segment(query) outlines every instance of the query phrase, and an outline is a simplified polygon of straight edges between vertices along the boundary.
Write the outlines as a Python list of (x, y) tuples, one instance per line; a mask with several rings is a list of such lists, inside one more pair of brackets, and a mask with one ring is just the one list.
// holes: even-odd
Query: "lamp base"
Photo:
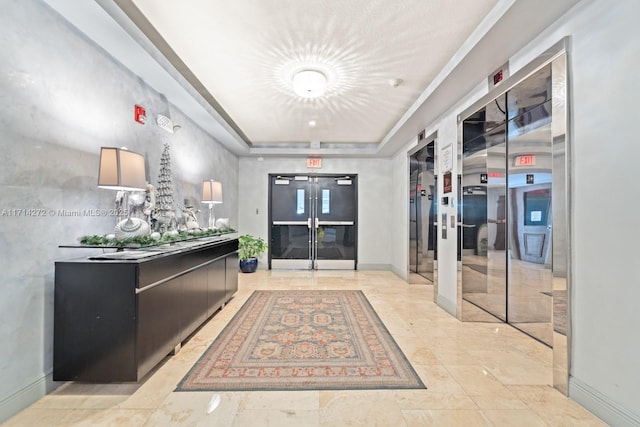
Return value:
[(215, 227), (215, 217), (213, 213), (213, 204), (209, 204), (209, 211), (208, 228), (210, 229), (214, 229)]
[(149, 224), (145, 221), (139, 218), (129, 218), (119, 222), (116, 226), (114, 232), (116, 239), (122, 240), (123, 239), (136, 237), (150, 234), (150, 229)]

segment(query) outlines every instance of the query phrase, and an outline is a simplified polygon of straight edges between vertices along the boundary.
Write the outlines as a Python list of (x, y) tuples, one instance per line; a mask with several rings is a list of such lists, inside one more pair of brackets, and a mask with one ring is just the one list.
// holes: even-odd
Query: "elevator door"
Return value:
[(353, 175), (281, 175), (270, 175), (270, 245), (269, 258), (271, 268), (298, 269), (356, 269), (357, 203), (357, 176)]
[(462, 212), (463, 239), (462, 266), (462, 295), (469, 320), (494, 320), (505, 321), (537, 339), (551, 346), (553, 341), (552, 316), (552, 294), (553, 289), (551, 251), (553, 179), (551, 65), (546, 65), (463, 121), (463, 148), (462, 163), (463, 171)]
[(438, 197), (436, 191), (435, 160), (434, 155), (435, 141), (431, 141), (410, 157), (410, 195), (409, 199), (410, 205), (410, 246), (409, 250), (410, 258), (410, 271), (418, 274), (433, 282), (435, 265), (437, 258), (437, 203)]

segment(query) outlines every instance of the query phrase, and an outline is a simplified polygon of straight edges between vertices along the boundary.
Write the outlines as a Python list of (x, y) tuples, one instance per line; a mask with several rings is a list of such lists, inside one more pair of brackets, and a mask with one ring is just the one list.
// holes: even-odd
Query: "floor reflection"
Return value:
[(551, 289), (553, 283), (564, 283), (564, 280), (554, 280), (550, 269), (544, 265), (517, 260), (509, 260), (505, 271), (504, 251), (494, 251), (489, 257), (466, 255), (462, 266), (463, 282), (463, 310), (465, 310), (465, 319), (479, 321), (505, 321), (549, 346), (553, 346), (553, 318), (556, 319), (555, 331), (566, 336), (566, 319), (567, 318), (566, 289)]
[[(498, 426), (606, 426), (603, 422), (552, 387), (552, 370), (566, 370), (566, 360), (555, 360), (556, 351), (506, 325), (459, 321), (433, 302), (434, 285), (410, 285), (390, 271), (333, 271), (259, 270), (254, 273), (239, 275), (239, 288), (235, 297), (187, 340), (177, 354), (170, 355), (142, 381), (135, 383), (96, 384), (68, 382), (5, 422), (2, 427), (47, 426), (303, 426)], [(220, 393), (220, 405), (210, 414), (207, 410), (213, 394), (201, 392), (175, 392), (176, 386), (236, 314), (253, 291), (269, 289), (361, 289), (428, 389), (424, 390), (328, 390), (229, 392)]]

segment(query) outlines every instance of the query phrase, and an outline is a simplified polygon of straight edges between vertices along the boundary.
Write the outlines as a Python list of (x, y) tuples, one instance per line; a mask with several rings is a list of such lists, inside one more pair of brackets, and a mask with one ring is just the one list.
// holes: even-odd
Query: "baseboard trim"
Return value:
[(438, 293), (436, 302), (438, 306), (442, 308), (450, 314), (455, 317), (457, 317), (457, 307), (455, 303), (451, 301), (439, 294)]
[(61, 383), (53, 381), (51, 372), (45, 376), (37, 380), (9, 396), (0, 402), (0, 423), (2, 423), (24, 409), (43, 397), (50, 392), (58, 387)]
[(370, 270), (383, 271), (393, 271), (391, 265), (387, 264), (364, 264), (358, 263), (357, 266), (357, 270), (362, 271)]
[(407, 270), (401, 270), (392, 265), (389, 266), (390, 271), (400, 278), (405, 281), (408, 281), (408, 274)]
[(569, 397), (610, 425), (618, 427), (635, 426), (640, 426), (640, 415), (634, 413), (622, 407), (600, 392), (574, 377), (570, 377), (569, 382)]

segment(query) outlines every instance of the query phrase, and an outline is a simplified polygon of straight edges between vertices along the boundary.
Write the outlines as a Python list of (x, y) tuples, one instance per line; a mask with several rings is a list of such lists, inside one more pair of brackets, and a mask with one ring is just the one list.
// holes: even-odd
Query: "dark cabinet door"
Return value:
[(180, 307), (181, 309), (181, 336), (180, 340), (183, 341), (200, 325), (208, 318), (208, 273), (206, 268), (200, 268), (182, 276), (182, 290)]
[[(75, 260), (56, 262), (54, 310), (54, 381), (139, 381), (223, 305), (229, 295), (237, 289), (237, 255), (238, 241), (234, 240), (164, 255), (147, 261), (115, 260)], [(227, 273), (226, 254), (231, 254), (233, 269)]]
[(226, 282), (225, 291), (225, 301), (227, 301), (237, 292), (238, 288), (238, 276), (239, 262), (238, 253), (230, 254), (226, 259), (226, 277), (225, 284)]
[(181, 304), (177, 303), (181, 298), (184, 277), (180, 276), (162, 284), (138, 293), (138, 341), (137, 345), (138, 365), (138, 380), (146, 374), (181, 342), (180, 330), (181, 314)]
[(223, 258), (210, 264), (207, 269), (208, 277), (208, 291), (207, 296), (208, 304), (208, 308), (207, 312), (208, 316), (213, 315), (216, 311), (222, 307), (225, 302), (225, 259)]
[(136, 380), (136, 367), (134, 362), (135, 346), (135, 289), (133, 284), (136, 272), (136, 265), (124, 265), (57, 262), (56, 267), (54, 303), (54, 329), (53, 380), (58, 381), (78, 380), (89, 381), (125, 381)]

